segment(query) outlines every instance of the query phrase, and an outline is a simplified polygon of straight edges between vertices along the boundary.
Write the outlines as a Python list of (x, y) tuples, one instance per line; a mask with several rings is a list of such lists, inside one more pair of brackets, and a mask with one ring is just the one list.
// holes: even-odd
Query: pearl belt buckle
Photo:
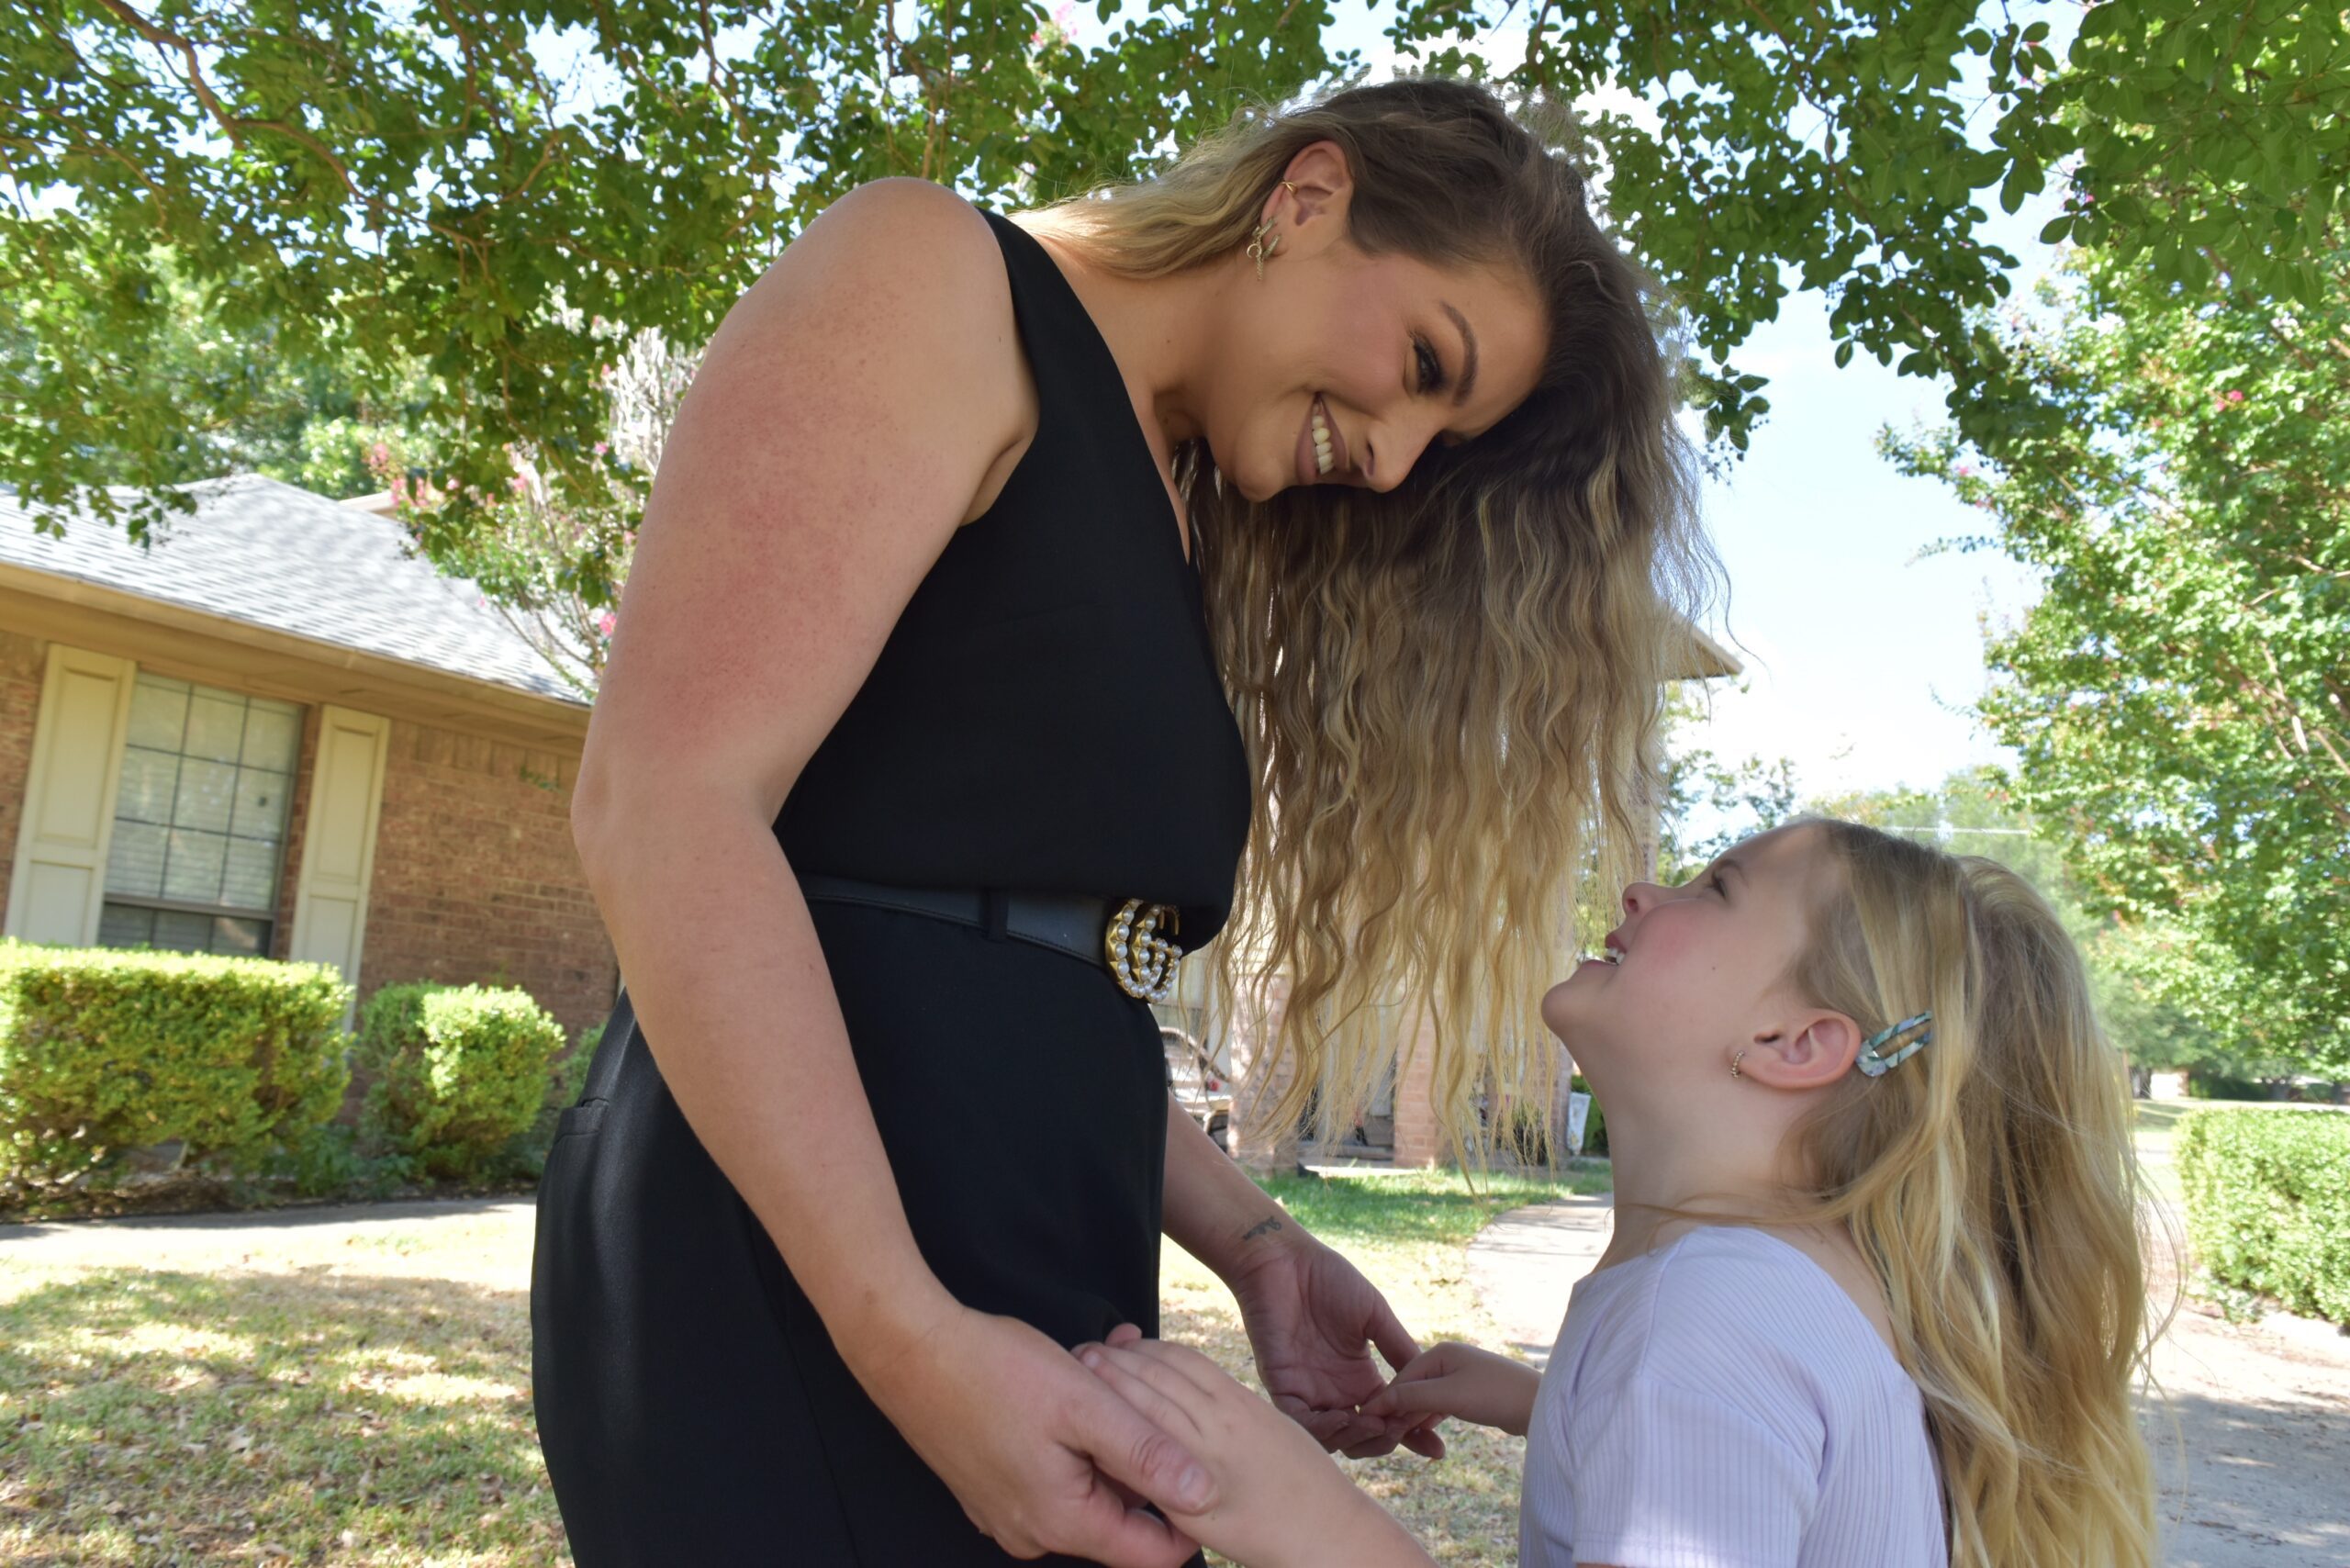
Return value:
[(1105, 941), (1108, 963), (1119, 986), (1128, 995), (1146, 1002), (1165, 1002), (1172, 998), (1177, 966), (1184, 950), (1157, 935), (1162, 926), (1171, 935), (1180, 930), (1180, 913), (1174, 906), (1127, 900), (1107, 924)]

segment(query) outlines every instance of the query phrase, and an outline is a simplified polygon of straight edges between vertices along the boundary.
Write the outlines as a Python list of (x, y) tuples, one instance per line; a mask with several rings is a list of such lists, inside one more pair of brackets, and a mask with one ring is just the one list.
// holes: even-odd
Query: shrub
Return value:
[(2282, 1101), (2286, 1097), (2277, 1081), (2232, 1075), (2220, 1070), (2199, 1064), (2188, 1070), (2188, 1093), (2190, 1098), (2226, 1101)]
[(518, 990), (407, 983), (383, 987), (364, 1007), (354, 1062), (370, 1081), (361, 1116), (362, 1134), (408, 1156), (429, 1176), (471, 1179), (484, 1175), (508, 1143), (530, 1126), (548, 1092), (550, 1061), (565, 1044), (563, 1029), (528, 993)]
[(1547, 1166), (1550, 1159), (1548, 1117), (1542, 1106), (1523, 1104), (1514, 1107), (1499, 1142), (1501, 1150), (1525, 1167)]
[(335, 1114), (347, 1083), (340, 1025), (350, 990), (329, 966), (163, 952), (52, 947), (0, 939), (0, 1175), (40, 1183), (85, 1180), (129, 1151), (178, 1143), (178, 1161), (240, 1174), (257, 1170), (278, 1143), (304, 1138)]
[[(346, 1201), (380, 1201), (393, 1196), (416, 1177), (416, 1162), (402, 1154), (368, 1151), (352, 1126), (330, 1122), (288, 1141), (271, 1156), (261, 1173), (264, 1182), (282, 1182), (301, 1198), (332, 1198)], [(231, 1193), (239, 1203), (268, 1202), (266, 1185), (260, 1194)]]
[(2177, 1122), (2174, 1151), (2186, 1195), (2188, 1233), (2201, 1263), (2217, 1278), (2274, 1297), (2294, 1311), (2350, 1324), (2350, 1115), (2323, 1110), (2206, 1108), (2188, 1112)]
[(500, 1157), (499, 1165), (512, 1174), (535, 1182), (543, 1175), (546, 1158), (556, 1134), (561, 1114), (579, 1099), (590, 1064), (610, 1018), (607, 1017), (583, 1029), (572, 1049), (553, 1063), (543, 1101), (530, 1126), (515, 1136)]

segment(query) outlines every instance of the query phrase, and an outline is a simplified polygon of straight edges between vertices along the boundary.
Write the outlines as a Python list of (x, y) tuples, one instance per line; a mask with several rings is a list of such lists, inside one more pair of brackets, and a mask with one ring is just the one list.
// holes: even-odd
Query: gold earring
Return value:
[(1736, 1080), (1741, 1077), (1740, 1064), (1744, 1056), (1749, 1053), (1742, 1047), (1735, 1056), (1729, 1069), (1731, 1077)]
[[(1281, 235), (1273, 230), (1270, 222), (1260, 222), (1252, 229), (1251, 241), (1246, 252), (1255, 263), (1257, 275), (1261, 281), (1265, 260), (1273, 255), (1280, 242)], [(1297, 186), (1292, 182), (1283, 180), (1278, 183), (1281, 187), (1294, 196)]]
[(1281, 235), (1265, 223), (1259, 223), (1253, 230), (1247, 252), (1254, 261), (1257, 276), (1260, 281), (1264, 274), (1265, 261), (1274, 253), (1280, 242)]

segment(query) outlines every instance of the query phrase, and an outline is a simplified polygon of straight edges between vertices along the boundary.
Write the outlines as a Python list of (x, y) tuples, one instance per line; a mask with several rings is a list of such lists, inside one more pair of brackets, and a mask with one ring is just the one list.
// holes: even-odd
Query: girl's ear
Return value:
[(1854, 1020), (1838, 1012), (1817, 1011), (1796, 1014), (1783, 1028), (1755, 1037), (1740, 1064), (1742, 1075), (1776, 1088), (1797, 1091), (1828, 1086), (1852, 1070), (1863, 1036)]

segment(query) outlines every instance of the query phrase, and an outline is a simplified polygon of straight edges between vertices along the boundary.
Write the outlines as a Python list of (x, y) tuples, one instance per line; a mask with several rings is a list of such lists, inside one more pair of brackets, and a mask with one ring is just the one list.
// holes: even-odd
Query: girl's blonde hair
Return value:
[[(1231, 927), (1220, 945), (1213, 1011), (1233, 1006), (1259, 1035), (1248, 1081), (1259, 1092), (1282, 1063), (1275, 1125), (1291, 1125), (1318, 1089), (1325, 1111), (1362, 1104), (1392, 1058), (1392, 999), (1434, 1011), (1434, 1088), (1455, 1129), (1470, 1132), (1479, 1090), (1545, 1104), (1558, 1058), (1535, 1008), (1561, 954), (1572, 950), (1577, 878), (1618, 887), (1641, 863), (1662, 689), (1718, 569), (1695, 518), (1693, 451), (1676, 424), (1677, 398), (1658, 294), (1595, 222), (1564, 113), (1537, 99), (1509, 108), (1481, 85), (1427, 77), (1348, 88), (1284, 109), (1249, 109), (1154, 179), (1049, 207), (1024, 218), (1113, 273), (1156, 277), (1229, 256), (1243, 247), (1294, 154), (1325, 139), (1342, 149), (1354, 179), (1348, 237), (1360, 249), (1445, 265), (1508, 265), (1530, 280), (1545, 308), (1550, 338), (1538, 388), (1492, 431), (1457, 447), (1430, 446), (1394, 491), (1304, 487), (1254, 504), (1220, 481), (1203, 442), (1179, 454), (1224, 675), (1248, 746), (1256, 807)], [(1270, 985), (1286, 985), (1278, 1028), (1262, 1037)]]
[(1834, 867), (1815, 899), (1808, 946), (1793, 977), (1808, 1002), (1848, 1014), (1870, 1033), (1930, 1010), (1931, 1044), (1880, 1079), (1853, 1073), (1795, 1131), (1792, 1153), (1816, 1182), (1816, 1203), (1801, 1218), (1845, 1224), (1884, 1283), (1901, 1359), (1923, 1391), (1942, 1469), (1954, 1568), (2141, 1568), (2156, 1561), (2153, 1466), (2132, 1406), (2151, 1338), (2125, 1067), (2097, 1023), (2080, 956), (2056, 916), (2027, 882), (2006, 868), (1843, 822), (1818, 821)]

